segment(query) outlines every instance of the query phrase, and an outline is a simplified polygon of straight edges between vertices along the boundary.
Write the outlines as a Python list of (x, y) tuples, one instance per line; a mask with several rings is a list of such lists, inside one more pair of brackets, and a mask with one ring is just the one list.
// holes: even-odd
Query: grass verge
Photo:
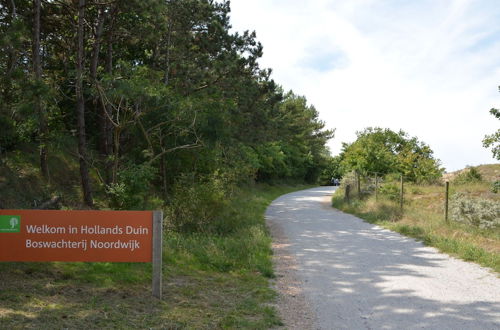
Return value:
[(353, 214), (367, 221), (416, 239), (429, 246), (435, 247), (443, 252), (467, 261), (471, 261), (490, 268), (500, 275), (500, 229), (481, 229), (473, 226), (451, 221), (447, 224), (444, 220), (443, 207), (444, 200), (442, 191), (443, 187), (433, 186), (424, 187), (408, 185), (406, 189), (404, 212), (400, 210), (398, 203), (381, 197), (376, 201), (374, 195), (361, 200), (353, 200), (349, 203), (345, 202), (342, 189), (337, 190), (332, 199), (332, 206), (345, 212)]
[(269, 203), (280, 195), (307, 187), (273, 186), (258, 186), (244, 189), (231, 201), (231, 211), (225, 216), (236, 217), (240, 225), (238, 230), (225, 236), (204, 233), (192, 234), (166, 233), (164, 241), (164, 265), (163, 300), (159, 301), (151, 297), (151, 264), (117, 263), (64, 263), (60, 262), (42, 263), (0, 263), (0, 327), (8, 329), (25, 328), (147, 328), (176, 329), (215, 329), (234, 328), (265, 329), (281, 323), (274, 310), (270, 305), (276, 295), (269, 287), (268, 279), (273, 276), (270, 245), (271, 239), (264, 224), (264, 212)]

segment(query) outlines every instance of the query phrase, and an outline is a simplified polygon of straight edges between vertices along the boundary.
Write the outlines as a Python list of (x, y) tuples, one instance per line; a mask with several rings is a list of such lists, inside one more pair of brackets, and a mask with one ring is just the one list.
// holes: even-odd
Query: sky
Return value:
[(482, 139), (499, 128), (500, 122), (489, 113), (490, 108), (500, 108), (500, 0), (239, 0), (231, 0), (231, 23), (234, 31), (256, 31), (258, 41), (263, 44), (264, 54), (259, 63), (261, 67), (273, 69), (272, 78), (285, 89), (304, 96), (318, 111), (327, 128), (336, 129), (335, 138), (328, 143), (333, 156), (340, 152), (342, 142), (354, 142), (357, 132), (367, 127), (383, 127), (397, 131), (401, 129), (429, 145), (448, 172), (470, 165), (498, 163), (492, 156), (491, 151), (482, 147)]

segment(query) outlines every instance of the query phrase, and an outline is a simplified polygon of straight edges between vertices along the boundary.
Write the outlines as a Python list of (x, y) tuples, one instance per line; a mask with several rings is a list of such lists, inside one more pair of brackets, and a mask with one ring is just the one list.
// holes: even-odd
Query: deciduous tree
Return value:
[[(486, 148), (492, 148), (493, 157), (494, 157), (498, 160), (500, 160), (500, 129), (497, 130), (497, 131), (489, 135), (486, 135), (484, 139), (483, 140), (483, 146)], [(500, 120), (500, 110), (493, 108), (489, 111), (493, 116)], [(499, 92), (500, 90), (500, 85), (499, 87)]]

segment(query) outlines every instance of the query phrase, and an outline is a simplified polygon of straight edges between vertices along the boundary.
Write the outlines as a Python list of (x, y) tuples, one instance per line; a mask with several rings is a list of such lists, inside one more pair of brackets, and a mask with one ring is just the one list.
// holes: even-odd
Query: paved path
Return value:
[(289, 249), (296, 256), (298, 277), (302, 280), (305, 297), (317, 319), (315, 327), (320, 329), (500, 329), (500, 279), (484, 268), (452, 258), (414, 240), (365, 222), (355, 217), (336, 210), (329, 206), (330, 195), (334, 192), (334, 187), (320, 187), (281, 196), (268, 208), (266, 215), (268, 221), (281, 228), (290, 241)]

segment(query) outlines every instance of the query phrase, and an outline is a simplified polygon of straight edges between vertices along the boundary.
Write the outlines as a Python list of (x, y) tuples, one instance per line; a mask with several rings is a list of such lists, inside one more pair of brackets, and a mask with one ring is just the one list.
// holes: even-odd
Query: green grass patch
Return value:
[(159, 301), (151, 297), (151, 265), (140, 263), (65, 263), (61, 262), (41, 263), (0, 263), (0, 323), (2, 328), (87, 328), (94, 329), (111, 328), (222, 329), (244, 328), (249, 329), (265, 329), (282, 324), (271, 304), (277, 294), (269, 288), (269, 280), (273, 275), (269, 234), (264, 224), (264, 211), (271, 201), (283, 194), (307, 187), (275, 186), (258, 186), (242, 189), (230, 202), (230, 210), (224, 213), (225, 221), (238, 223), (237, 229), (225, 235), (206, 233), (183, 234), (174, 232), (166, 232), (164, 236), (163, 300)]

